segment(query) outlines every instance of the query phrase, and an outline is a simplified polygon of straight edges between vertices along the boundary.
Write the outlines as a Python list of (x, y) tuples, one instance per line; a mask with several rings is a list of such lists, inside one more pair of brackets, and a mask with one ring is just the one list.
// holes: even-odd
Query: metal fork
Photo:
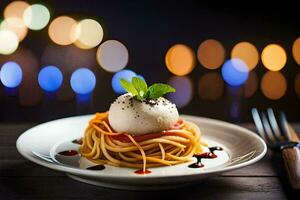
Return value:
[(280, 123), (278, 123), (274, 113), (273, 109), (269, 108), (266, 112), (259, 112), (256, 108), (252, 108), (252, 115), (255, 125), (257, 129), (257, 133), (262, 137), (267, 144), (269, 148), (276, 150), (280, 150), (281, 151), (286, 168), (287, 172), (291, 185), (295, 189), (300, 189), (300, 147), (299, 138), (296, 133), (293, 129), (289, 124), (285, 115), (284, 112), (280, 112)]

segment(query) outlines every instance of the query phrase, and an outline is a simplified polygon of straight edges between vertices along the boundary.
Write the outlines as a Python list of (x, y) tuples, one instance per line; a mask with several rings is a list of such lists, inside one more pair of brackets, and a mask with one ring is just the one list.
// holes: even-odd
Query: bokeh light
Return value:
[(238, 58), (244, 61), (247, 65), (249, 69), (250, 70), (254, 69), (257, 65), (259, 60), (259, 55), (256, 47), (252, 44), (248, 42), (240, 42), (234, 46), (231, 52), (231, 58)]
[(167, 96), (168, 99), (175, 104), (178, 108), (182, 108), (188, 105), (191, 100), (192, 100), (193, 94), (193, 89), (192, 82), (189, 77), (185, 76), (179, 77), (173, 76), (168, 80), (168, 84), (172, 86), (176, 89), (176, 92), (174, 93), (169, 93)]
[(300, 71), (296, 76), (294, 83), (295, 85), (294, 86), (296, 94), (300, 99)]
[(218, 41), (214, 39), (209, 39), (204, 41), (199, 45), (197, 53), (197, 58), (201, 65), (208, 69), (216, 69), (220, 67), (223, 63), (225, 58), (225, 50), (222, 44)]
[(26, 36), (28, 32), (28, 30), (23, 21), (22, 18), (10, 17), (8, 18), (5, 19), (5, 20), (1, 22), (0, 26), (0, 30), (8, 30), (13, 32), (17, 35), (19, 42), (23, 40)]
[(120, 79), (124, 79), (128, 81), (131, 81), (132, 78), (138, 76), (136, 73), (131, 70), (122, 70), (114, 74), (114, 76), (112, 78), (112, 87), (114, 91), (118, 94), (122, 94), (127, 92), (123, 89), (123, 88), (120, 82)]
[(287, 82), (285, 78), (282, 73), (278, 72), (275, 72), (269, 71), (265, 73), (261, 81), (261, 89), (263, 93), (266, 97), (270, 99), (275, 100), (279, 99), (283, 97), (287, 89)]
[(19, 64), (22, 70), (22, 81), (19, 87), (18, 88), (18, 100), (20, 105), (23, 106), (33, 106), (39, 103), (42, 97), (40, 88), (37, 80), (39, 69), (38, 61), (32, 51), (23, 47), (19, 47), (13, 54), (4, 56), (0, 56), (0, 63), (4, 63), (9, 61), (13, 61)]
[(128, 51), (125, 45), (120, 42), (116, 40), (109, 40), (107, 41), (106, 41), (100, 45), (97, 51), (96, 57), (99, 64), (103, 69), (110, 72), (114, 72), (118, 71), (122, 69), (127, 65), (129, 56)]
[(221, 98), (223, 94), (224, 90), (224, 82), (221, 77), (219, 73), (215, 72), (211, 72), (204, 75), (200, 78), (198, 85), (198, 92), (200, 99), (208, 100), (211, 101), (215, 101)]
[(165, 62), (167, 67), (170, 72), (178, 76), (183, 76), (188, 74), (194, 69), (195, 65), (195, 55), (192, 49), (189, 47), (185, 45), (181, 44), (176, 44), (169, 49), (165, 57)]
[(41, 88), (46, 91), (48, 92), (52, 92), (58, 90), (60, 87), (63, 81), (63, 75), (61, 71), (55, 66), (45, 66), (39, 73), (38, 78), (38, 82)]
[(23, 19), (25, 24), (29, 29), (34, 30), (40, 30), (44, 28), (48, 23), (50, 19), (50, 14), (48, 9), (44, 5), (38, 4), (34, 4), (25, 9), (23, 16)]
[(96, 21), (92, 19), (83, 19), (85, 20), (81, 20), (77, 25), (74, 32), (76, 40), (74, 44), (78, 47), (84, 49), (89, 49), (97, 46), (102, 41), (103, 37), (103, 30), (100, 24)]
[(0, 78), (3, 85), (9, 88), (13, 88), (18, 87), (22, 80), (22, 71), (20, 65), (16, 63), (11, 61), (12, 62), (6, 62), (6, 63), (2, 65), (0, 73)]
[(77, 23), (73, 18), (66, 16), (61, 16), (56, 18), (50, 23), (48, 31), (49, 35), (49, 36), (54, 43), (61, 45), (69, 45), (76, 41), (76, 37), (74, 31), (76, 27)]
[(10, 3), (9, 3), (4, 10), (4, 12), (3, 14), (5, 19), (10, 17), (23, 18), (23, 14), (25, 10), (25, 9), (29, 7), (29, 4), (27, 2), (23, 1), (14, 1)]
[(285, 50), (280, 46), (276, 44), (270, 44), (265, 47), (262, 52), (261, 57), (263, 64), (266, 68), (272, 71), (278, 71), (282, 69), (285, 65), (287, 60), (287, 56)]
[(299, 66), (300, 64), (300, 37), (298, 38), (294, 41), (292, 48), (292, 51), (293, 57), (295, 61)]
[(9, 30), (0, 30), (0, 54), (7, 55), (11, 54), (16, 51), (17, 47), (18, 49), (19, 41), (17, 35), (13, 32)]
[(71, 76), (70, 83), (72, 88), (74, 92), (81, 95), (85, 95), (90, 93), (94, 90), (96, 83), (96, 78), (93, 72), (87, 68), (80, 68), (76, 70), (75, 70)]
[(232, 86), (239, 86), (243, 84), (247, 81), (249, 73), (249, 70), (246, 64), (242, 60), (235, 58), (228, 60), (223, 64), (222, 69), (222, 76), (226, 83), (227, 83)]
[(258, 87), (258, 78), (255, 72), (253, 71), (252, 70), (249, 74), (249, 76), (244, 86), (244, 96), (245, 98), (249, 98), (254, 95)]

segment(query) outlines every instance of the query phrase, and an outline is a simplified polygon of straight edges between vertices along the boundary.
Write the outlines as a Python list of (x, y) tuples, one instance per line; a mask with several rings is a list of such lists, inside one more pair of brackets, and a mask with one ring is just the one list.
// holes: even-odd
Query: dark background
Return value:
[[(172, 75), (165, 66), (164, 58), (168, 48), (177, 43), (182, 43), (188, 45), (196, 52), (200, 43), (206, 39), (213, 38), (221, 41), (226, 50), (226, 56), (228, 60), (232, 46), (241, 41), (248, 41), (255, 45), (260, 53), (267, 44), (274, 43), (280, 44), (286, 50), (288, 59), (285, 68), (281, 70), (288, 83), (288, 89), (285, 95), (279, 100), (270, 100), (263, 95), (259, 87), (251, 98), (243, 98), (243, 87), (237, 88), (230, 87), (225, 84), (224, 93), (221, 98), (216, 101), (200, 100), (198, 93), (198, 81), (202, 76), (211, 71), (204, 68), (198, 63), (192, 73), (188, 75), (193, 84), (193, 97), (189, 104), (179, 109), (181, 113), (215, 118), (233, 122), (246, 122), (251, 120), (250, 109), (254, 106), (264, 109), (272, 106), (277, 110), (285, 110), (290, 121), (300, 121), (299, 106), (300, 99), (296, 94), (294, 88), (295, 75), (300, 72), (300, 68), (293, 59), (291, 50), (294, 40), (300, 36), (300, 23), (299, 6), (285, 2), (271, 3), (259, 1), (220, 2), (216, 1), (207, 2), (187, 0), (183, 1), (145, 1), (97, 0), (54, 0), (52, 1), (27, 1), (31, 3), (42, 3), (50, 9), (51, 20), (60, 15), (67, 15), (79, 20), (85, 18), (93, 18), (100, 22), (104, 30), (104, 41), (110, 39), (117, 39), (126, 45), (129, 51), (129, 62), (126, 68), (143, 75), (148, 83), (159, 82), (167, 82)], [(0, 122), (15, 122), (19, 121), (40, 122), (63, 117), (104, 111), (108, 110), (110, 104), (117, 96), (111, 88), (111, 79), (113, 74), (105, 71), (93, 61), (90, 67), (97, 76), (97, 85), (90, 99), (82, 101), (72, 92), (68, 85), (68, 73), (64, 74), (65, 82), (63, 88), (55, 94), (44, 93), (41, 89), (33, 90), (27, 87), (21, 96), (19, 89), (9, 90), (0, 84)], [(50, 63), (43, 63), (42, 55), (48, 45), (53, 45), (49, 38), (46, 27), (41, 31), (36, 32), (30, 31), (19, 47), (31, 50), (38, 62), (38, 68)], [(33, 105), (27, 106), (22, 105), (22, 98), (34, 98), (35, 94), (41, 96)], [(254, 70), (260, 80), (266, 71), (260, 60), (258, 65)], [(86, 52), (94, 53), (95, 49), (85, 51), (80, 49), (79, 54), (82, 60), (86, 59)], [(9, 1), (1, 0), (0, 5), (1, 14)], [(0, 56), (0, 64), (8, 60), (10, 56)], [(76, 48), (74, 47), (56, 47), (63, 52), (65, 48)], [(61, 93), (64, 97), (59, 98)], [(220, 72), (220, 68), (216, 72)]]

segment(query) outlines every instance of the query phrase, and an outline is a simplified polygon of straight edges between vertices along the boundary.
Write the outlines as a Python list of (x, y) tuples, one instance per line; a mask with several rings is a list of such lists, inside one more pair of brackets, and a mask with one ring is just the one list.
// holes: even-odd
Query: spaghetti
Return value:
[(84, 134), (82, 146), (80, 148), (80, 152), (82, 156), (97, 164), (106, 164), (114, 166), (123, 167), (141, 168), (145, 172), (148, 167), (168, 166), (186, 162), (190, 160), (194, 155), (203, 152), (202, 146), (205, 145), (200, 139), (201, 134), (199, 128), (193, 123), (181, 120), (180, 120), (170, 129), (157, 133), (153, 133), (135, 136), (127, 133), (117, 133), (113, 131), (108, 122), (108, 112), (96, 113), (95, 117), (91, 119), (87, 128)]

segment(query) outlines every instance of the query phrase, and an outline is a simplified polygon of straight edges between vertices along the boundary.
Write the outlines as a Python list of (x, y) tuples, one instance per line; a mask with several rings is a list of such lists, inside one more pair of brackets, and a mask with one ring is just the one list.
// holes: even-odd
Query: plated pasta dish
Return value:
[(175, 92), (174, 88), (166, 84), (157, 83), (148, 87), (145, 81), (139, 78), (134, 77), (131, 82), (121, 79), (121, 86), (128, 92), (118, 97), (111, 105), (108, 111), (95, 114), (89, 122), (82, 139), (82, 143), (79, 150), (81, 155), (94, 163), (110, 165), (118, 167), (124, 167), (135, 168), (137, 173), (145, 174), (150, 172), (149, 168), (174, 165), (190, 161), (193, 156), (202, 154), (206, 145), (201, 139), (201, 133), (199, 127), (193, 123), (180, 118), (175, 104), (166, 99), (162, 96), (170, 92)]

